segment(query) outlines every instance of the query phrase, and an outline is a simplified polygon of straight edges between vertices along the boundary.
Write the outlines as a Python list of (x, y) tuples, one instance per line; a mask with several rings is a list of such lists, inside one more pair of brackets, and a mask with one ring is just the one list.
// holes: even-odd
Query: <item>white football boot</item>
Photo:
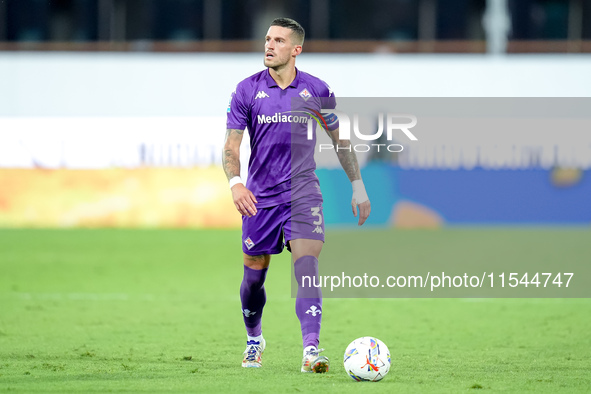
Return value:
[(318, 355), (325, 349), (319, 349), (309, 346), (304, 349), (301, 372), (311, 373), (309, 372), (320, 373), (326, 373), (329, 368), (329, 360), (327, 357)]
[(253, 340), (247, 341), (247, 345), (244, 353), (244, 357), (242, 363), (242, 367), (247, 368), (259, 368), (263, 365), (261, 360), (266, 344), (265, 340), (261, 338), (261, 341), (255, 341)]

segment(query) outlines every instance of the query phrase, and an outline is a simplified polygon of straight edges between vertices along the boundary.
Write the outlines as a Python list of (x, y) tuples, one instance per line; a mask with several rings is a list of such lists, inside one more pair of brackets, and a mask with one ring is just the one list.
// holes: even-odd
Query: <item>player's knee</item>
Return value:
[(322, 250), (323, 242), (318, 240), (298, 239), (300, 240), (292, 240), (291, 245), (292, 258), (294, 262), (302, 257), (307, 256), (313, 256), (318, 259)]
[(261, 270), (265, 268), (268, 268), (270, 260), (270, 256), (268, 255), (261, 255), (253, 256), (245, 254), (244, 255), (244, 265), (249, 268), (257, 270)]

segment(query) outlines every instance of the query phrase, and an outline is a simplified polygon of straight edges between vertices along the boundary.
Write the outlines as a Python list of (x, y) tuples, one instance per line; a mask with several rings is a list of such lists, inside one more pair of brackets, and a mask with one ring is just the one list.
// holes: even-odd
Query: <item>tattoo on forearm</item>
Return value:
[(233, 151), (229, 149), (225, 149), (222, 159), (223, 163), (223, 167), (228, 180), (236, 176), (240, 176), (240, 164), (238, 159)]
[(228, 180), (236, 176), (240, 176), (240, 168), (239, 151), (234, 148), (229, 148), (227, 145), (227, 140), (233, 137), (234, 133), (241, 136), (244, 131), (235, 129), (228, 129), (226, 132), (226, 142), (223, 153), (222, 158), (222, 162), (224, 170)]
[(340, 145), (336, 145), (339, 149), (335, 148), (337, 155), (341, 165), (345, 171), (350, 181), (361, 179), (360, 171), (358, 163), (355, 152), (351, 149), (351, 145), (349, 143), (348, 146)]

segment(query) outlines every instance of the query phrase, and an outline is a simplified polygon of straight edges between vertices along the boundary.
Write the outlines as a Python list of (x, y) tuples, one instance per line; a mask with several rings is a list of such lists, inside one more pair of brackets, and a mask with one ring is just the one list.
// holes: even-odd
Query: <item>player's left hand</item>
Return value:
[(357, 209), (359, 206), (359, 215), (358, 224), (359, 226), (363, 225), (369, 216), (371, 211), (371, 205), (362, 180), (358, 179), (353, 181), (352, 182), (353, 195), (351, 205), (352, 203), (352, 207), (353, 215), (357, 218)]
[(371, 204), (369, 200), (367, 200), (359, 204), (357, 204), (357, 202), (354, 198), (352, 201), (352, 208), (353, 214), (356, 218), (357, 216), (357, 208), (359, 208), (359, 215), (358, 224), (359, 226), (363, 225), (369, 216), (371, 211)]

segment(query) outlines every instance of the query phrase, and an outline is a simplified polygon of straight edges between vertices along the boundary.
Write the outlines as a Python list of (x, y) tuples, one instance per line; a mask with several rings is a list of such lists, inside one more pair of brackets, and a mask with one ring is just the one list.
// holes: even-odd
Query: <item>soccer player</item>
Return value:
[[(327, 372), (329, 365), (329, 358), (318, 355), (323, 349), (318, 349), (322, 312), (322, 295), (319, 288), (311, 286), (303, 287), (302, 276), (314, 277), (318, 275), (318, 260), (324, 241), (323, 201), (315, 170), (314, 153), (316, 137), (307, 139), (307, 121), (311, 117), (303, 114), (320, 114), (321, 109), (334, 109), (336, 105), (334, 94), (327, 83), (294, 67), (296, 58), (301, 52), (305, 33), (300, 24), (288, 18), (280, 18), (273, 21), (266, 35), (264, 61), (266, 69), (241, 81), (232, 94), (227, 116), (227, 128), (223, 156), (223, 164), (236, 208), (242, 216), (242, 240), (244, 272), (240, 290), (243, 317), (247, 333), (247, 344), (242, 363), (242, 367), (261, 367), (261, 357), (265, 347), (261, 326), (261, 320), (266, 298), (264, 283), (272, 254), (280, 254), (285, 245), (291, 251), (298, 288), (296, 299), (296, 314), (300, 322), (304, 349), (301, 372)], [(355, 217), (359, 209), (358, 225), (362, 225), (369, 216), (371, 207), (361, 177), (357, 160), (348, 140), (338, 140), (338, 120), (334, 114), (325, 114), (322, 120), (335, 145), (339, 159), (353, 186), (352, 210)], [(245, 128), (249, 130), (251, 149), (246, 187), (240, 179), (239, 149)], [(293, 111), (291, 98), (298, 98), (307, 111)]]

